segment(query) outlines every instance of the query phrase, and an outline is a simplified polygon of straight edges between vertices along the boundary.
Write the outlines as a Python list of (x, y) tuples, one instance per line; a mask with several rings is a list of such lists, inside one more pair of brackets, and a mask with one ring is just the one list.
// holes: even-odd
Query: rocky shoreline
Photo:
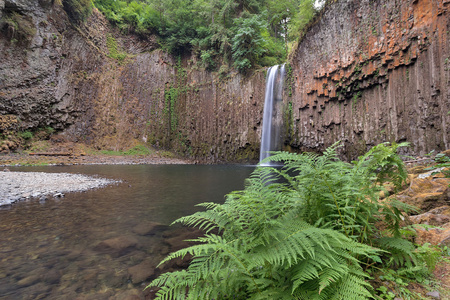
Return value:
[(118, 181), (78, 174), (60, 173), (30, 172), (11, 172), (6, 168), (11, 166), (50, 165), (94, 165), (107, 164), (111, 165), (136, 164), (189, 164), (193, 162), (181, 159), (169, 157), (164, 157), (157, 154), (149, 155), (125, 155), (121, 156), (115, 155), (73, 155), (67, 156), (63, 155), (43, 156), (33, 156), (23, 153), (15, 153), (17, 154), (1, 155), (0, 159), (0, 197), (0, 207), (8, 205), (24, 200), (32, 198), (42, 201), (46, 201), (49, 197), (62, 197), (66, 193), (83, 191), (96, 188), (100, 188)]
[(2, 171), (0, 174), (0, 206), (10, 205), (19, 201), (34, 198), (40, 201), (45, 201), (50, 197), (58, 198), (64, 196), (64, 193), (85, 191), (91, 189), (103, 187), (118, 182), (114, 180), (89, 176), (80, 174), (60, 173), (30, 172), (20, 172)]
[(169, 157), (165, 157), (157, 155), (131, 155), (127, 156), (107, 155), (82, 155), (60, 156), (56, 155), (52, 156), (32, 156), (25, 154), (11, 154), (9, 155), (0, 155), (0, 167), (19, 166), (42, 165), (84, 165), (107, 164), (187, 164), (192, 164), (193, 162), (183, 159)]
[(42, 201), (46, 201), (49, 197), (63, 197), (64, 193), (85, 191), (91, 189), (104, 187), (117, 181), (78, 174), (60, 173), (30, 172), (11, 172), (6, 167), (15, 166), (46, 165), (88, 165), (107, 164), (111, 165), (126, 164), (188, 164), (193, 162), (176, 158), (163, 157), (156, 154), (152, 155), (131, 155), (127, 156), (107, 155), (74, 155), (66, 156), (62, 155), (46, 156), (32, 156), (22, 153), (2, 155), (0, 155), (0, 185), (0, 207), (10, 205), (16, 202), (32, 198)]

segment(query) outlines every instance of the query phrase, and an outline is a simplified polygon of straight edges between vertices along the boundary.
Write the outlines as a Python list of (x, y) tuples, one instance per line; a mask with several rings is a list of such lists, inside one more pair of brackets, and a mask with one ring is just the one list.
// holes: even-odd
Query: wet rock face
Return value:
[(450, 1), (415, 0), (401, 1), (364, 1), (338, 1), (330, 6), (302, 40), (292, 59), (292, 73), (289, 84), (293, 95), (290, 99), (293, 105), (291, 145), (304, 149), (322, 149), (341, 139), (345, 144), (342, 154), (349, 158), (353, 158), (374, 145), (386, 141), (411, 141), (412, 147), (406, 151), (412, 154), (425, 154), (434, 149), (442, 150), (449, 147), (450, 139), (450, 101), (449, 75), (450, 39), (449, 29)]

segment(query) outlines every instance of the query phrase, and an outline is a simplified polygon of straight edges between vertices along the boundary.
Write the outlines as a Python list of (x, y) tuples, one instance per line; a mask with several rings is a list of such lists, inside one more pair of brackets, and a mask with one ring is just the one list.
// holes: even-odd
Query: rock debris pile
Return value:
[(20, 172), (0, 171), (0, 206), (9, 205), (18, 201), (32, 198), (36, 198), (45, 201), (49, 197), (63, 197), (65, 192), (77, 192), (105, 186), (117, 182), (114, 180), (83, 175), (79, 174), (61, 173), (27, 172)]

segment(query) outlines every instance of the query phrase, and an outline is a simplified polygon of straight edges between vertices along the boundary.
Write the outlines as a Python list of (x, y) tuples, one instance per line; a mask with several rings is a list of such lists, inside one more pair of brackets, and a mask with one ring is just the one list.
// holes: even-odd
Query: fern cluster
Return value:
[[(340, 161), (337, 157), (335, 144), (320, 155), (306, 153), (301, 155), (279, 152), (266, 160), (283, 162), (283, 168), (258, 167), (251, 175), (244, 190), (230, 193), (224, 204), (204, 203), (206, 210), (178, 219), (178, 223), (203, 229), (206, 235), (195, 240), (198, 244), (170, 254), (161, 264), (178, 257), (184, 257), (189, 254), (193, 257), (188, 269), (163, 274), (148, 285), (159, 287), (156, 299), (359, 299), (370, 299), (374, 292), (367, 282), (366, 265), (381, 264), (383, 255), (388, 263), (413, 267), (417, 262), (413, 244), (400, 237), (401, 211), (409, 207), (397, 202), (378, 202), (378, 196), (382, 182), (388, 178), (398, 186), (407, 177), (404, 167), (395, 152), (400, 145), (379, 145), (351, 164)], [(388, 230), (382, 232), (375, 227), (376, 222), (385, 222)]]

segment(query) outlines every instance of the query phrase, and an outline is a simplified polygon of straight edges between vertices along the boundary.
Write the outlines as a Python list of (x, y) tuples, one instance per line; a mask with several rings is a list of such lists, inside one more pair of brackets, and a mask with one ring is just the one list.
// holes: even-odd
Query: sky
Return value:
[(318, 9), (323, 6), (326, 0), (316, 0), (315, 5), (316, 9)]

